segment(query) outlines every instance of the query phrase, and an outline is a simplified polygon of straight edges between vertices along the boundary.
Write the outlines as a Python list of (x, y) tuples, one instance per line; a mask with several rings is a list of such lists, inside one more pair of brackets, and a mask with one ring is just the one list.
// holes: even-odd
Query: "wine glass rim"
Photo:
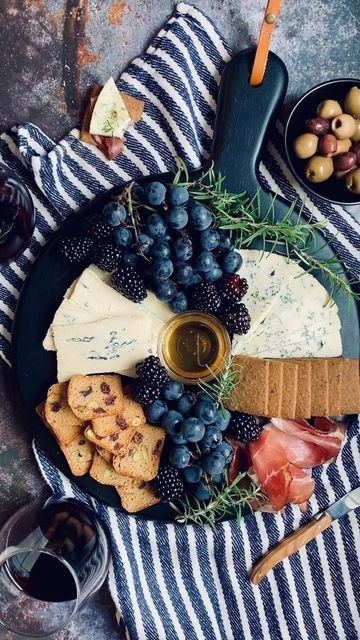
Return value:
[[(64, 624), (55, 629), (41, 633), (37, 633), (34, 635), (28, 632), (21, 632), (14, 628), (10, 628), (0, 617), (0, 626), (17, 635), (20, 637), (29, 638), (46, 638), (55, 633), (59, 632), (69, 624), (79, 609), (80, 601), (80, 585), (76, 573), (67, 560), (62, 557), (61, 555), (50, 549), (45, 549), (30, 547), (9, 546), (0, 553), (0, 567), (2, 567), (8, 559), (19, 554), (28, 553), (36, 553), (49, 555), (55, 558), (63, 564), (70, 573), (74, 581), (76, 589), (76, 597), (74, 601), (74, 609)], [(29, 595), (29, 597), (34, 600), (40, 600)]]

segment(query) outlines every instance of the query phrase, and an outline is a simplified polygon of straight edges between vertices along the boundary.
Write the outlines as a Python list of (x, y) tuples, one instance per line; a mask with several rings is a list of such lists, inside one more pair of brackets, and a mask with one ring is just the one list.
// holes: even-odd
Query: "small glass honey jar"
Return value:
[(165, 324), (159, 337), (158, 350), (161, 361), (168, 370), (172, 378), (188, 384), (196, 384), (200, 380), (210, 380), (222, 370), (227, 357), (230, 353), (231, 343), (228, 333), (220, 321), (212, 315), (195, 311), (190, 311), (178, 314)]

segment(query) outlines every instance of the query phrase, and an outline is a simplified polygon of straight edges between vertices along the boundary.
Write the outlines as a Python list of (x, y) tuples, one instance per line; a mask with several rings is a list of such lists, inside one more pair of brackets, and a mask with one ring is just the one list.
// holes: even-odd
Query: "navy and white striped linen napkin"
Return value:
[[(316, 490), (305, 515), (296, 507), (288, 506), (282, 514), (256, 514), (246, 517), (240, 529), (232, 522), (223, 523), (215, 534), (208, 528), (183, 527), (143, 521), (108, 508), (84, 494), (52, 465), (35, 443), (34, 448), (43, 475), (56, 495), (70, 495), (91, 503), (109, 528), (113, 553), (109, 581), (112, 596), (124, 619), (130, 638), (142, 640), (228, 640), (339, 639), (354, 640), (360, 637), (360, 516), (355, 512), (345, 517), (294, 556), (280, 564), (259, 587), (252, 586), (247, 576), (248, 570), (267, 550), (317, 512), (360, 483), (360, 444), (358, 420), (354, 418), (349, 424), (347, 440), (336, 463), (315, 469)], [(210, 20), (192, 6), (181, 3), (144, 55), (135, 60), (117, 82), (120, 89), (145, 100), (145, 111), (141, 122), (126, 134), (126, 154), (108, 163), (96, 149), (79, 141), (79, 131), (75, 129), (56, 145), (37, 127), (27, 123), (0, 137), (0, 160), (19, 173), (31, 191), (36, 210), (37, 224), (30, 246), (16, 262), (0, 269), (0, 353), (9, 363), (12, 321), (18, 296), (23, 282), (41, 248), (68, 215), (103, 191), (144, 174), (162, 172), (172, 168), (174, 155), (182, 156), (194, 168), (209, 157), (220, 74), (231, 52)], [(328, 233), (336, 236), (335, 244), (344, 261), (354, 273), (359, 274), (360, 258), (359, 224), (343, 207), (327, 205), (315, 200), (308, 200), (316, 219), (329, 218)], [(279, 122), (261, 164), (261, 177), (267, 185), (290, 199), (303, 194), (286, 167), (281, 140), (282, 126)]]

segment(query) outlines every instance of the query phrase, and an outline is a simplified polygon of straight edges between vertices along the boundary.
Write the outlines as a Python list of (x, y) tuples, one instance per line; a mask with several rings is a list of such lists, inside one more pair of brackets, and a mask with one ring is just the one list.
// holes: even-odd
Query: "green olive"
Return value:
[(309, 159), (305, 167), (305, 173), (306, 177), (310, 182), (315, 183), (320, 183), (328, 179), (332, 174), (334, 170), (333, 161), (331, 157), (314, 156)]
[(354, 118), (350, 115), (344, 113), (337, 116), (332, 119), (331, 124), (331, 130), (338, 139), (346, 139), (351, 138), (355, 131), (356, 127)]
[(353, 135), (351, 136), (351, 140), (354, 142), (359, 142), (360, 140), (360, 119), (356, 119), (355, 117), (355, 131)]
[(352, 144), (350, 139), (348, 138), (344, 138), (346, 139), (340, 139), (339, 138), (336, 152), (333, 154), (334, 156), (338, 155), (342, 153), (346, 153), (350, 149), (351, 145)]
[(318, 142), (318, 138), (315, 134), (311, 133), (304, 133), (297, 137), (294, 141), (293, 145), (294, 151), (297, 157), (301, 159), (305, 159), (309, 158), (315, 154), (317, 149)]
[(360, 88), (355, 86), (350, 89), (345, 98), (344, 105), (344, 109), (345, 113), (349, 114), (356, 118), (360, 118)]
[(356, 168), (350, 172), (345, 176), (345, 181), (347, 189), (351, 192), (355, 194), (360, 194), (360, 168)]
[(328, 99), (319, 104), (316, 112), (317, 116), (321, 117), (325, 119), (330, 119), (342, 114), (342, 109), (340, 105), (337, 101)]

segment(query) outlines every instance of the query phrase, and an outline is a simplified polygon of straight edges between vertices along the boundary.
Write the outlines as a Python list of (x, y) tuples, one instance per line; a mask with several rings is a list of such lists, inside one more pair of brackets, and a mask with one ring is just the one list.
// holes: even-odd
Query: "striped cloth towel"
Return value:
[[(306, 515), (290, 505), (282, 514), (256, 514), (245, 517), (240, 529), (233, 521), (222, 524), (215, 535), (209, 528), (183, 527), (143, 521), (108, 508), (93, 499), (91, 503), (109, 528), (113, 552), (109, 580), (112, 596), (125, 622), (130, 638), (142, 640), (228, 640), (339, 639), (356, 640), (360, 634), (360, 513), (353, 512), (339, 521), (300, 552), (277, 567), (259, 587), (252, 586), (247, 577), (248, 570), (267, 550), (316, 513), (360, 483), (360, 448), (358, 419), (349, 422), (347, 439), (336, 464), (315, 468), (316, 491)], [(31, 191), (37, 213), (37, 226), (30, 246), (16, 262), (0, 269), (0, 350), (4, 359), (9, 362), (12, 320), (19, 291), (35, 257), (67, 215), (93, 198), (96, 194), (137, 176), (172, 169), (175, 154), (182, 157), (194, 168), (209, 157), (220, 74), (231, 52), (210, 20), (192, 6), (181, 3), (144, 55), (135, 60), (118, 81), (118, 88), (145, 100), (145, 113), (140, 123), (126, 135), (126, 153), (113, 162), (105, 162), (100, 153), (79, 141), (79, 132), (76, 128), (57, 144), (32, 124), (24, 124), (0, 137), (0, 161), (17, 171)], [(316, 219), (329, 218), (328, 231), (344, 261), (354, 273), (359, 274), (360, 256), (359, 226), (354, 217), (341, 207), (327, 205), (314, 200), (311, 204)], [(281, 140), (282, 126), (279, 122), (261, 164), (261, 176), (265, 184), (292, 200), (301, 190), (293, 181), (285, 164)], [(42, 472), (56, 495), (71, 495), (88, 503), (90, 499), (58, 472), (35, 444), (35, 451)]]

